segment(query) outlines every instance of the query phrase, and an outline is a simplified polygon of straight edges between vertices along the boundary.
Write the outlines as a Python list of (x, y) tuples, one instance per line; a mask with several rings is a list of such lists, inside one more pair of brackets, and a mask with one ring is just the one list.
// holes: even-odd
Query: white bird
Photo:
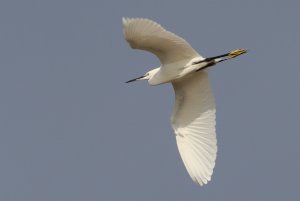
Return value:
[(198, 54), (184, 39), (165, 29), (159, 24), (149, 19), (137, 18), (123, 18), (123, 30), (125, 38), (132, 48), (148, 51), (156, 55), (161, 62), (161, 66), (152, 70), (137, 78), (127, 81), (127, 83), (138, 80), (148, 80), (150, 85), (157, 85), (170, 82), (173, 86), (175, 93), (175, 103), (171, 119), (171, 123), (175, 133), (178, 149), (184, 164), (192, 180), (200, 185), (206, 184), (211, 178), (215, 164), (217, 149), (217, 145), (215, 125), (215, 110), (214, 99), (211, 90), (206, 68), (231, 58), (238, 56), (247, 52), (245, 49), (238, 49), (229, 53), (209, 58), (205, 58)]

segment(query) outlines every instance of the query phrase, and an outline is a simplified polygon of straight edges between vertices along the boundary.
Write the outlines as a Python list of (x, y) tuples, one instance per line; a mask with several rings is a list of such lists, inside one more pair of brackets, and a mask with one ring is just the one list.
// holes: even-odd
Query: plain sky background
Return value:
[[(300, 0), (271, 0), (265, 1), (213, 0), (175, 1), (151, 0), (147, 1), (59, 0), (1, 0), (0, 5), (0, 194), (0, 201), (80, 201), (123, 200), (152, 201), (156, 200), (189, 201), (207, 200), (212, 201), (267, 201), (298, 200), (300, 195), (300, 131), (300, 68), (299, 64), (300, 50)], [(178, 153), (173, 132), (170, 125), (170, 119), (174, 97), (172, 88), (169, 84), (153, 87), (144, 82), (125, 84), (127, 80), (143, 74), (151, 68), (159, 66), (158, 59), (146, 52), (131, 50), (123, 37), (121, 20), (122, 16), (150, 18), (160, 23), (167, 29), (183, 37), (205, 57), (219, 55), (238, 48), (246, 48), (250, 50), (248, 54), (210, 68), (210, 77), (216, 101), (217, 117), (218, 155), (212, 181), (203, 187), (194, 184), (187, 173)]]

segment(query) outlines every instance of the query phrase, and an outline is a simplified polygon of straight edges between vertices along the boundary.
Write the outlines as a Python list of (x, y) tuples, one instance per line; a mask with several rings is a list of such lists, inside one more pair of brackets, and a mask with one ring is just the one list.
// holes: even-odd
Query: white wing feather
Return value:
[(207, 72), (204, 70), (185, 77), (181, 80), (172, 83), (175, 91), (175, 106), (171, 120), (173, 129), (174, 129), (176, 135), (176, 139), (179, 151), (186, 168), (193, 181), (202, 185), (207, 183), (211, 178), (215, 164), (217, 149), (217, 144), (215, 128), (215, 110), (214, 99), (210, 89), (210, 84), (208, 78)]
[(173, 33), (166, 30), (159, 24), (153, 21), (148, 19), (138, 18), (123, 18), (123, 31), (125, 38), (128, 42), (132, 48), (137, 49), (145, 50), (150, 52), (156, 55), (159, 59), (162, 64), (163, 65), (179, 61), (192, 59), (196, 57), (201, 57), (191, 46), (191, 45), (182, 38), (178, 36)]

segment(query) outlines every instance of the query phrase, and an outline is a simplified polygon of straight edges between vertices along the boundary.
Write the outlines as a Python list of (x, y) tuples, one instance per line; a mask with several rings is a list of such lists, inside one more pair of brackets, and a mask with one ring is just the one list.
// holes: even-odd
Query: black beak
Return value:
[(145, 75), (141, 76), (137, 78), (136, 78), (126, 81), (126, 83), (129, 83), (140, 79), (146, 76), (143, 76)]

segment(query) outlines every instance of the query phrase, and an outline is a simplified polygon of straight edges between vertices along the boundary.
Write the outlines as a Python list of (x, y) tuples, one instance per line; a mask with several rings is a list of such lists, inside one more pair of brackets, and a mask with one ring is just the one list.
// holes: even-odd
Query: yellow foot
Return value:
[(228, 54), (229, 59), (230, 58), (233, 58), (238, 56), (247, 52), (247, 50), (245, 49), (237, 49), (233, 51)]

